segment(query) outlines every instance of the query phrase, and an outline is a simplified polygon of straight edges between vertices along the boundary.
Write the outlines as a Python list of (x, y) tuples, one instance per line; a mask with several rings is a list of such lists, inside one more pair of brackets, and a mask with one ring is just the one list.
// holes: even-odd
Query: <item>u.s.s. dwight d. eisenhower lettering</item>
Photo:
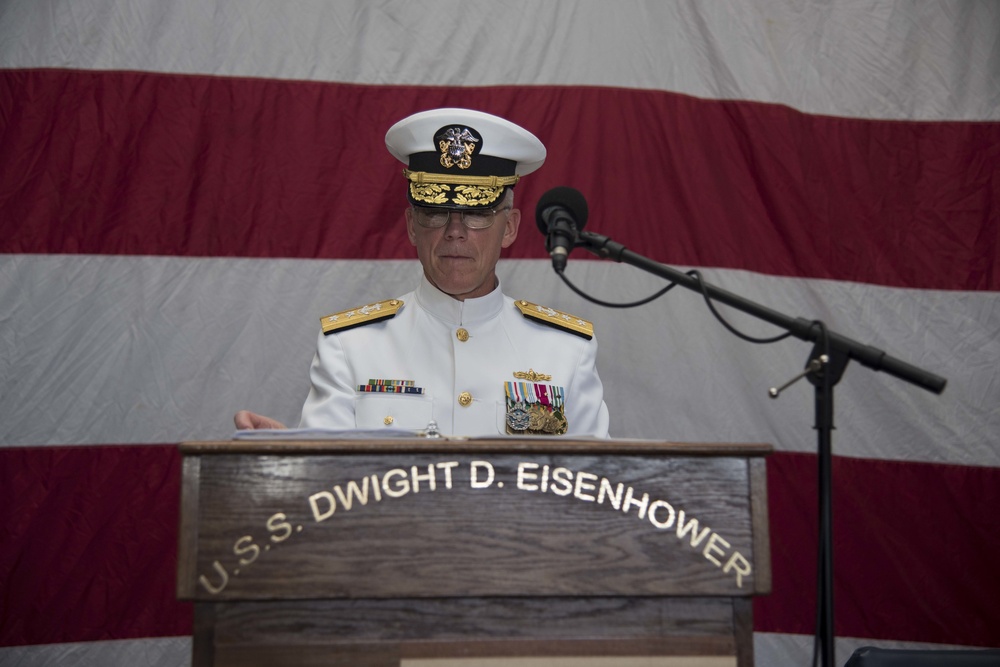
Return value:
[[(699, 551), (709, 566), (717, 568), (733, 577), (738, 588), (743, 588), (743, 579), (752, 573), (750, 561), (737, 550), (731, 549), (731, 543), (700, 520), (667, 500), (586, 471), (528, 461), (518, 462), (513, 480), (515, 492), (550, 494), (605, 506), (611, 511), (619, 512), (623, 518), (645, 520), (654, 530), (671, 532), (684, 547)], [(314, 525), (330, 520), (338, 512), (350, 512), (373, 503), (401, 500), (411, 494), (452, 490), (455, 484), (460, 461), (443, 461), (437, 463), (396, 467), (381, 473), (374, 473), (312, 493), (305, 500)], [(237, 576), (265, 553), (305, 529), (302, 524), (293, 524), (285, 512), (276, 512), (265, 521), (266, 538), (260, 542), (252, 535), (244, 535), (233, 541), (232, 554), (237, 560), (231, 571), (219, 560), (213, 560), (211, 578), (203, 574), (199, 578), (200, 585), (213, 596), (225, 590), (231, 576)], [(468, 465), (468, 486), (475, 490), (503, 489), (505, 482), (498, 478), (493, 464), (486, 460), (471, 460)]]

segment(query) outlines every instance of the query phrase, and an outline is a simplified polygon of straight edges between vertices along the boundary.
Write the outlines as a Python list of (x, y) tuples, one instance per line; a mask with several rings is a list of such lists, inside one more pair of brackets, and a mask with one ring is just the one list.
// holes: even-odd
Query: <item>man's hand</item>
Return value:
[(274, 419), (245, 410), (241, 410), (236, 413), (234, 417), (234, 422), (237, 429), (242, 430), (273, 429), (283, 429), (287, 428), (284, 424)]

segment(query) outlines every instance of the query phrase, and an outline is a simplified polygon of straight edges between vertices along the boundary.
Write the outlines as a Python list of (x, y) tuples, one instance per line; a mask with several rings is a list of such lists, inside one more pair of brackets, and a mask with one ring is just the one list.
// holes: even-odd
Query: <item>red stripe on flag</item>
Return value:
[[(531, 237), (534, 202), (550, 187), (569, 184), (581, 190), (592, 204), (589, 227), (660, 261), (686, 265), (727, 267), (780, 275), (840, 279), (916, 288), (995, 290), (1000, 286), (1000, 179), (1000, 123), (883, 121), (812, 116), (773, 104), (703, 100), (667, 92), (584, 87), (513, 87), (467, 88), (399, 87), (143, 73), (48, 70), (2, 70), (0, 74), (0, 204), (4, 216), (0, 252), (323, 258), (413, 258), (401, 224), (405, 202), (401, 166), (383, 148), (384, 131), (395, 121), (414, 110), (459, 104), (504, 115), (536, 132), (549, 148), (548, 164), (517, 188), (525, 219), (522, 235)], [(541, 238), (522, 240), (509, 251), (512, 257), (543, 257)]]
[[(835, 457), (833, 462), (834, 570), (835, 631), (838, 636), (996, 647), (1000, 625), (1000, 579), (996, 572), (996, 556), (1000, 551), (1000, 469)], [(815, 630), (817, 510), (817, 456), (781, 452), (768, 458), (769, 508), (774, 582), (772, 595), (755, 600), (755, 630), (811, 635)]]
[[(169, 446), (0, 448), (0, 505), (8, 510), (0, 546), (0, 645), (13, 645), (183, 635), (191, 633), (191, 605), (176, 601), (174, 588), (180, 468), (177, 448)], [(1000, 469), (839, 458), (834, 459), (835, 572), (837, 636), (995, 646), (1000, 619), (1000, 578), (996, 577), (995, 554), (1000, 553)], [(816, 525), (815, 456), (780, 452), (768, 458), (769, 495), (774, 593), (755, 601), (755, 630), (767, 632), (813, 633)]]
[(0, 448), (0, 505), (5, 511), (0, 546), (0, 646), (187, 635), (192, 632), (192, 606), (176, 600), (175, 593), (180, 477), (180, 456), (175, 446), (73, 447)]

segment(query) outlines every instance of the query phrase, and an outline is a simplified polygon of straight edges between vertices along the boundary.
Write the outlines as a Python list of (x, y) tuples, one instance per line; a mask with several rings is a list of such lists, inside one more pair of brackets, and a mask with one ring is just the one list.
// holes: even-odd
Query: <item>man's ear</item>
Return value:
[(412, 208), (407, 208), (404, 212), (406, 221), (407, 233), (411, 245), (416, 246), (416, 237), (414, 229), (413, 210)]
[(516, 240), (521, 219), (521, 211), (515, 207), (508, 213), (501, 247), (506, 249)]

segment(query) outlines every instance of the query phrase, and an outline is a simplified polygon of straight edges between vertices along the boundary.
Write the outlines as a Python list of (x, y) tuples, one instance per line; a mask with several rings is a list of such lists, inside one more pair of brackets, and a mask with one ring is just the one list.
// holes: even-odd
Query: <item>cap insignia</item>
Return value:
[(324, 335), (392, 318), (404, 304), (402, 300), (392, 299), (340, 312), (321, 318), (321, 324)]
[(594, 332), (592, 323), (569, 314), (522, 300), (516, 300), (515, 304), (524, 316), (544, 324), (568, 331), (589, 340), (593, 338)]
[(472, 164), (472, 156), (475, 149), (475, 144), (479, 141), (469, 128), (453, 127), (445, 131), (437, 143), (441, 152), (440, 162), (446, 169), (457, 165), (461, 169), (468, 169)]

